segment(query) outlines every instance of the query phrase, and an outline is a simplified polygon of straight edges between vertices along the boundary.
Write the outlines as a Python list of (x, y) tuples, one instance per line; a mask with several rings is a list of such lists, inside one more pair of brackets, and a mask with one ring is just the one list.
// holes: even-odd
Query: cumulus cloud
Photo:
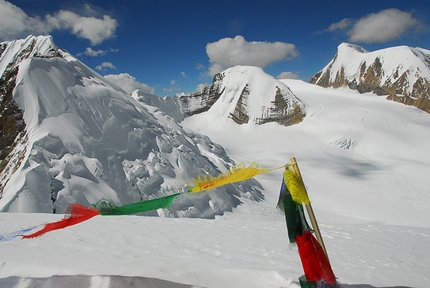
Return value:
[(280, 79), (299, 79), (299, 75), (295, 73), (291, 72), (283, 72), (281, 73), (275, 78)]
[(23, 10), (7, 1), (0, 0), (0, 38), (4, 40), (8, 40), (13, 39), (16, 35), (23, 36), (20, 34), (30, 33), (28, 32), (32, 31), (36, 34), (46, 33), (47, 28), (43, 20), (38, 17), (29, 17)]
[(206, 52), (209, 58), (211, 64), (208, 73), (212, 76), (230, 67), (237, 65), (246, 65), (255, 66), (263, 68), (273, 63), (296, 57), (298, 54), (295, 45), (281, 42), (247, 42), (244, 37), (239, 35), (234, 38), (224, 38), (212, 43), (208, 43), (206, 47)]
[(417, 19), (413, 18), (411, 13), (404, 12), (394, 8), (383, 10), (377, 13), (373, 13), (366, 16), (357, 21), (348, 33), (350, 41), (354, 42), (375, 43), (384, 43), (401, 37), (411, 28), (419, 25), (419, 21)]
[(48, 14), (44, 18), (37, 16), (29, 16), (20, 8), (4, 0), (0, 0), (0, 39), (5, 40), (10, 40), (15, 38), (24, 37), (30, 34), (48, 34), (56, 30), (68, 30), (73, 34), (80, 38), (86, 39), (90, 41), (93, 46), (101, 43), (105, 40), (114, 37), (118, 23), (115, 19), (105, 14), (100, 18), (93, 16), (88, 17), (79, 15), (70, 11), (61, 10), (52, 15)]
[(96, 65), (96, 70), (100, 70), (98, 71), (105, 70), (107, 68), (113, 69), (117, 69), (116, 68), (111, 62), (103, 62), (103, 63), (97, 66)]
[(109, 16), (104, 14), (102, 18), (89, 17), (85, 17), (75, 14), (74, 12), (61, 10), (52, 16), (47, 14), (46, 18), (46, 22), (52, 30), (61, 29), (71, 30), (71, 33), (81, 38), (90, 40), (92, 45), (96, 45), (101, 43), (105, 40), (114, 37), (116, 29), (118, 25), (117, 21)]
[(118, 86), (128, 93), (130, 94), (134, 91), (136, 90), (140, 90), (143, 92), (149, 93), (153, 94), (155, 89), (155, 88), (151, 87), (147, 84), (138, 82), (135, 77), (132, 76), (127, 73), (121, 73), (116, 75), (112, 74), (106, 75), (104, 77)]

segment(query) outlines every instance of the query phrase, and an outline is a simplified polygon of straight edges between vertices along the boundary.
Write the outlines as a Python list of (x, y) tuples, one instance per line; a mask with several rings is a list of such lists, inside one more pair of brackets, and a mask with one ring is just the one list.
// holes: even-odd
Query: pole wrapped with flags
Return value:
[[(337, 287), (336, 278), (332, 270), (321, 234), (305, 187), (295, 158), (291, 158), (290, 163), (286, 165), (286, 168), (283, 176), (278, 206), (285, 214), (288, 235), (290, 243), (297, 244), (300, 257), (305, 275), (299, 278), (301, 287), (303, 288), (314, 287)], [(312, 225), (313, 230), (309, 226), (303, 211), (303, 205), (305, 205), (307, 211)], [(316, 240), (312, 233), (313, 231), (316, 235)]]

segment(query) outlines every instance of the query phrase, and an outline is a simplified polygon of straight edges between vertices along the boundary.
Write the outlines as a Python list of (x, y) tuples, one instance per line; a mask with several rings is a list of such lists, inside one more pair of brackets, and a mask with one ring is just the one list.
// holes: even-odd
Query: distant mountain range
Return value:
[[(95, 72), (66, 51), (57, 47), (50, 36), (30, 36), (24, 39), (0, 43), (0, 212), (27, 212), (64, 213), (71, 202), (89, 206), (104, 198), (118, 205), (169, 195), (185, 189), (184, 181), (190, 182), (199, 175), (216, 175), (236, 164), (221, 146), (214, 143), (206, 136), (183, 129), (181, 123), (185, 118), (202, 113), (216, 120), (251, 126), (272, 122), (287, 126), (300, 123), (306, 116), (306, 108), (285, 83), (274, 78), (258, 67), (236, 66), (215, 75), (211, 85), (199, 88), (196, 92), (163, 98), (137, 90), (130, 95), (114, 83)], [(334, 59), (311, 79), (311, 83), (326, 87), (347, 87), (386, 96), (390, 99), (412, 105), (429, 112), (430, 52), (421, 48), (396, 47), (369, 53), (359, 46), (344, 43), (340, 45)], [(175, 200), (168, 210), (150, 212), (146, 214), (173, 217), (197, 217), (212, 218), (239, 205), (242, 197), (257, 201), (264, 199), (260, 184), (254, 180), (218, 188), (217, 193), (209, 193), (191, 197), (185, 194)]]
[(387, 99), (403, 103), (407, 105), (411, 105), (430, 113), (430, 50), (403, 46), (388, 48), (372, 52), (368, 52), (363, 48), (354, 44), (342, 43), (338, 48), (337, 52), (333, 59), (320, 71), (311, 78), (310, 83), (325, 87), (331, 87), (335, 88), (346, 87), (357, 90), (361, 93), (373, 92), (378, 95), (388, 95)]
[[(0, 44), (0, 157), (0, 212), (27, 212), (65, 213), (69, 203), (78, 203), (89, 206), (104, 198), (118, 205), (170, 195), (185, 190), (185, 181), (193, 183), (192, 179), (200, 175), (216, 175), (229, 169), (235, 164), (222, 147), (214, 143), (206, 136), (185, 131), (176, 120), (156, 107), (137, 101), (117, 86), (92, 70), (67, 52), (57, 47), (49, 36), (30, 37)], [(264, 198), (259, 183), (252, 179), (246, 183), (227, 185), (220, 188), (214, 193), (191, 195), (185, 193), (176, 199), (168, 210), (147, 212), (148, 215), (160, 215), (170, 217), (195, 217), (212, 218), (236, 207), (242, 197), (258, 201)], [(178, 118), (181, 109), (166, 106), (166, 111)], [(158, 97), (152, 94), (152, 98), (156, 102)]]

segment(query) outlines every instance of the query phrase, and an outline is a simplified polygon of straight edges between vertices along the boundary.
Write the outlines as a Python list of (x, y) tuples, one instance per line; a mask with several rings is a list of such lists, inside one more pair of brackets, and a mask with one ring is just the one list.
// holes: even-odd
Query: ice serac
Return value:
[(411, 105), (430, 113), (430, 50), (405, 46), (392, 47), (371, 52), (367, 51), (363, 48), (354, 44), (342, 43), (338, 48), (336, 55), (325, 67), (311, 78), (310, 83), (325, 87), (347, 87), (358, 90), (361, 93), (372, 92), (378, 95), (387, 95), (387, 99), (403, 103), (407, 105)]
[(212, 85), (199, 88), (197, 91), (191, 94), (178, 96), (185, 115), (190, 116), (206, 112), (214, 114), (221, 118), (227, 118), (239, 124), (246, 124), (259, 125), (270, 122), (275, 122), (281, 125), (287, 126), (301, 122), (305, 115), (305, 109), (303, 104), (293, 93), (287, 85), (281, 82), (264, 72), (261, 68), (248, 66), (235, 66), (215, 75), (213, 81)]
[[(64, 50), (57, 48), (50, 37), (31, 36), (26, 39), (1, 43), (0, 65), (1, 69), (1, 129), (0, 212), (29, 212), (64, 213), (71, 202), (89, 206), (104, 198), (118, 205), (165, 196), (186, 190), (185, 181), (190, 182), (199, 175), (216, 175), (227, 170), (235, 164), (222, 147), (214, 143), (206, 136), (196, 133), (186, 133), (174, 118), (182, 118), (177, 103), (159, 100), (155, 95), (130, 95), (88, 67)], [(244, 198), (259, 201), (264, 197), (257, 181), (252, 180), (239, 184), (228, 185), (205, 194), (190, 195), (185, 193), (176, 199), (168, 210), (152, 211), (145, 215), (176, 217), (197, 217), (212, 218), (232, 209), (241, 203)], [(142, 96), (152, 101), (152, 105), (139, 100)], [(166, 102), (163, 107), (167, 114), (155, 105)]]

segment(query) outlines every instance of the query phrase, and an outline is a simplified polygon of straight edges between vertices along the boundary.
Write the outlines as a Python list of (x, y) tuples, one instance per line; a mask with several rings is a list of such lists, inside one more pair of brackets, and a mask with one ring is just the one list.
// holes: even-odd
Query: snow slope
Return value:
[[(301, 124), (285, 127), (272, 123), (258, 126), (210, 121), (204, 113), (186, 119), (181, 124), (189, 130), (204, 132), (237, 161), (256, 162), (265, 167), (275, 167), (287, 163), (291, 157), (296, 157), (307, 187), (325, 242), (334, 271), (343, 287), (361, 288), (384, 287), (427, 287), (430, 280), (430, 217), (429, 172), (430, 115), (420, 110), (385, 100), (370, 94), (362, 94), (346, 89), (326, 89), (297, 80), (284, 80), (306, 106), (307, 116)], [(275, 208), (280, 187), (282, 171), (276, 170), (268, 174), (256, 176), (264, 189), (264, 201), (259, 202), (243, 199), (243, 205), (216, 219), (159, 218), (131, 216), (99, 216), (76, 226), (52, 232), (35, 240), (21, 240), (12, 237), (12, 232), (59, 219), (61, 215), (0, 213), (0, 245), (2, 252), (0, 263), (0, 286), (15, 287), (31, 287), (37, 283), (44, 283), (48, 287), (55, 287), (55, 283), (67, 284), (71, 281), (81, 281), (81, 287), (114, 287), (118, 283), (129, 283), (123, 287), (150, 280), (160, 287), (291, 287), (299, 287), (297, 278), (303, 274), (298, 254), (294, 247), (289, 247), (284, 218)]]

